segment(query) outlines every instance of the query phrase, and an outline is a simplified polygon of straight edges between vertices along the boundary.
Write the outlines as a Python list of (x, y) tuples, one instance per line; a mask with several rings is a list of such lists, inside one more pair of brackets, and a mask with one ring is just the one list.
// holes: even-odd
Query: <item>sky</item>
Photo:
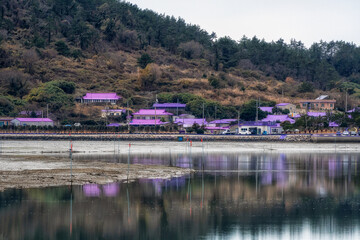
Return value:
[(158, 13), (182, 18), (188, 23), (199, 25), (203, 29), (210, 33), (215, 32), (218, 37), (228, 36), (235, 40), (240, 40), (244, 35), (250, 38), (254, 36), (267, 41), (276, 41), (282, 37), (288, 44), (292, 38), (302, 42), (308, 47), (315, 42), (323, 41), (340, 40), (354, 43), (360, 45), (360, 0), (221, 0), (182, 0), (178, 1), (170, 0), (125, 0), (134, 4), (143, 9), (150, 9)]

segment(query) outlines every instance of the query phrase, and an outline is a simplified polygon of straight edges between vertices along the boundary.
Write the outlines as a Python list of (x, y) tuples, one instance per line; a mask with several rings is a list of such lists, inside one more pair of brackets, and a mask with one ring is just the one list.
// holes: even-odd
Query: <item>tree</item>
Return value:
[(116, 37), (115, 26), (115, 22), (112, 20), (110, 20), (107, 25), (105, 30), (104, 33), (106, 36), (106, 40), (110, 42)]
[(178, 48), (182, 56), (188, 59), (199, 58), (202, 56), (204, 50), (203, 46), (199, 43), (193, 40), (185, 43), (180, 43), (179, 47)]
[(13, 96), (21, 98), (27, 94), (29, 90), (28, 78), (26, 75), (19, 71), (11, 70), (5, 70), (7, 71), (0, 72), (0, 80), (2, 83), (2, 85), (6, 86), (7, 92), (9, 94)]
[(27, 97), (27, 101), (31, 103), (34, 102), (39, 104), (42, 106), (46, 106), (46, 104), (48, 104), (52, 111), (56, 111), (73, 105), (73, 97), (65, 93), (64, 90), (57, 86), (59, 82), (54, 81), (43, 84), (37, 88), (32, 89)]
[(25, 51), (23, 55), (23, 59), (25, 67), (26, 67), (26, 71), (31, 74), (35, 73), (34, 72), (34, 68), (33, 70), (34, 63), (36, 66), (36, 62), (40, 59), (39, 58), (35, 50), (31, 49), (26, 51)]
[[(247, 121), (254, 121), (256, 118), (256, 101), (252, 100), (251, 101), (243, 105), (241, 108), (240, 118)], [(265, 118), (267, 114), (263, 111), (260, 109), (258, 109), (258, 118), (259, 120)]]
[(66, 43), (63, 41), (57, 41), (55, 44), (56, 49), (60, 55), (67, 56), (71, 55), (70, 54), (70, 50)]
[(137, 64), (143, 69), (145, 69), (148, 64), (153, 62), (153, 61), (150, 56), (146, 53), (143, 53), (140, 58), (137, 59)]
[(312, 92), (314, 91), (314, 87), (312, 83), (308, 82), (303, 82), (303, 84), (302, 82), (298, 88), (298, 92), (303, 93), (308, 92)]
[(145, 69), (141, 69), (140, 72), (139, 78), (141, 87), (145, 90), (153, 90), (155, 87), (155, 82), (160, 78), (161, 72), (161, 71), (158, 65), (151, 63), (152, 64), (148, 64)]

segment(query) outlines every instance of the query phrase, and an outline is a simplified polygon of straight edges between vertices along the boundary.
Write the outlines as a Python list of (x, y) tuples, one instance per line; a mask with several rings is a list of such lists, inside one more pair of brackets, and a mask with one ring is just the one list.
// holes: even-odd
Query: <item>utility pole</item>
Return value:
[(178, 112), (179, 113), (178, 109), (179, 99), (177, 98), (177, 116), (179, 116), (179, 115)]
[(127, 121), (128, 131), (130, 131), (129, 120), (130, 120), (129, 115), (129, 100), (127, 100), (127, 117), (126, 115)]
[(48, 103), (47, 105), (47, 115), (46, 115), (48, 119)]
[(348, 103), (346, 102), (348, 102), (347, 97), (347, 88), (345, 91), (345, 113), (347, 113), (347, 107)]
[(255, 120), (257, 123), (258, 119), (258, 100), (256, 100), (256, 116)]
[(217, 107), (215, 104), (215, 121), (216, 119)]
[(155, 129), (156, 131), (157, 122), (156, 119), (157, 121), (156, 107), (158, 102), (157, 95), (156, 93), (155, 107)]
[(240, 119), (240, 111), (238, 111), (238, 131), (237, 129), (238, 133), (240, 133), (239, 128), (240, 123), (239, 125)]
[(204, 102), (203, 105), (203, 110), (202, 114), (203, 122), (203, 127), (204, 125)]

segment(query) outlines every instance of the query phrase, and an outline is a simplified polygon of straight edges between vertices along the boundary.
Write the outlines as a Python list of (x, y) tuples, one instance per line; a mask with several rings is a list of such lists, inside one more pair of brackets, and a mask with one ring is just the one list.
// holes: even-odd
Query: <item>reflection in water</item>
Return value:
[[(113, 183), (104, 185), (90, 184), (81, 186), (38, 189), (8, 190), (0, 193), (0, 239), (196, 239), (200, 238), (271, 239), (360, 239), (360, 183), (358, 179), (359, 165), (359, 154), (345, 153), (336, 155), (323, 153), (299, 154), (266, 153), (242, 154), (210, 154), (190, 155), (190, 150), (187, 154), (139, 155), (131, 156), (130, 163), (161, 164), (179, 166), (191, 166), (201, 171), (191, 175), (167, 180), (161, 179), (143, 179), (130, 183)], [(101, 160), (112, 161), (113, 157), (101, 156)], [(126, 153), (124, 157), (119, 157), (120, 162), (127, 162)], [(75, 162), (83, 160), (74, 155)]]

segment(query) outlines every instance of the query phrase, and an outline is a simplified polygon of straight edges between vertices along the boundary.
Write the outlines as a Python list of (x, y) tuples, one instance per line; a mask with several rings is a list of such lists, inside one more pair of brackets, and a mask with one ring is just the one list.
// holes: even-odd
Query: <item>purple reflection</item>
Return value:
[(110, 183), (103, 186), (103, 192), (105, 196), (109, 197), (113, 197), (117, 195), (119, 191), (119, 185), (116, 183)]
[(87, 184), (83, 186), (83, 191), (85, 196), (90, 197), (95, 197), (100, 196), (101, 191), (98, 185), (96, 184)]

